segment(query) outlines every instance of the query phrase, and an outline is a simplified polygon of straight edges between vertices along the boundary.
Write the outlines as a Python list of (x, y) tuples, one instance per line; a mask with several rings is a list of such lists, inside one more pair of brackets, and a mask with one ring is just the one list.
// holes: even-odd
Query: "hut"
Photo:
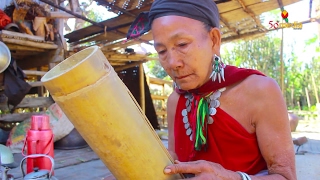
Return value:
[[(137, 39), (125, 41), (126, 34), (131, 24), (140, 12), (148, 11), (154, 0), (94, 0), (97, 4), (105, 7), (109, 11), (116, 13), (116, 17), (99, 22), (93, 21), (78, 11), (80, 5), (78, 0), (6, 0), (1, 2), (0, 7), (3, 12), (7, 14), (16, 25), (9, 28), (2, 28), (0, 31), (0, 39), (10, 50), (12, 57), (27, 76), (27, 82), (32, 87), (29, 93), (16, 107), (18, 110), (11, 114), (2, 113), (0, 117), (0, 122), (5, 123), (11, 123), (20, 122), (34, 114), (44, 109), (53, 103), (53, 101), (39, 81), (40, 77), (45, 74), (48, 70), (69, 56), (80, 50), (93, 45), (100, 46), (102, 51), (123, 80), (128, 84), (129, 88), (133, 93), (155, 128), (160, 128), (155, 116), (155, 112), (154, 108), (150, 108), (152, 104), (151, 96), (148, 90), (148, 83), (143, 72), (142, 64), (150, 60), (157, 59), (148, 57), (147, 54), (138, 54), (127, 47), (136, 44), (144, 43), (152, 45), (152, 37), (150, 32)], [(291, 4), (300, 1), (298, 0), (214, 0), (218, 6), (220, 14), (220, 27), (222, 35), (222, 42), (225, 43), (238, 39), (253, 38), (263, 35), (271, 30), (268, 26), (264, 26), (261, 22), (260, 15), (265, 12)], [(68, 34), (63, 35), (64, 21), (66, 18), (77, 18), (92, 24), (84, 28), (78, 28)], [(129, 84), (133, 78), (139, 79), (139, 83)], [(28, 108), (28, 111), (24, 110), (19, 110), (19, 108)], [(2, 106), (2, 112), (5, 112), (6, 107)], [(312, 18), (302, 23), (313, 21)], [(70, 4), (68, 8), (64, 5), (66, 3)], [(152, 116), (147, 114), (151, 112)]]

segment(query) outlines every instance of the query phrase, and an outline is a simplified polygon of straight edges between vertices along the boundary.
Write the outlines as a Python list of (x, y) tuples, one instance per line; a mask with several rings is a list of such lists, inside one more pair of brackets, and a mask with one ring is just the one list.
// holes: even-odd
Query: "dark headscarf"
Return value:
[(170, 15), (174, 15), (186, 17), (200, 21), (209, 25), (213, 27), (219, 27), (219, 12), (217, 6), (213, 0), (155, 0), (152, 5), (149, 12), (144, 12), (140, 13), (130, 27), (127, 35), (127, 39), (131, 39), (136, 38), (140, 36), (149, 31), (150, 31), (153, 20), (157, 18)]

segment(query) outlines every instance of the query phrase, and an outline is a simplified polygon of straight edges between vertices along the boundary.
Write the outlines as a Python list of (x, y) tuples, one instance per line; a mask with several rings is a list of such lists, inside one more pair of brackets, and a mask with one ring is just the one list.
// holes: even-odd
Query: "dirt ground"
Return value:
[(292, 132), (292, 138), (296, 138), (304, 136), (308, 138), (308, 142), (303, 145), (299, 148), (298, 146), (295, 146), (296, 154), (296, 168), (297, 172), (298, 180), (319, 180), (320, 178), (320, 119), (316, 120), (300, 120), (296, 130), (295, 132)]
[[(91, 180), (101, 180), (105, 179), (111, 174), (107, 167), (105, 166), (96, 154), (92, 151), (90, 147), (76, 150), (55, 150), (55, 178), (62, 180), (67, 179), (74, 180), (72, 179)], [(300, 147), (295, 146), (295, 151), (297, 152), (296, 159), (296, 168), (297, 172), (298, 180), (320, 180), (320, 120), (300, 120), (297, 128), (295, 132), (292, 132), (292, 137), (295, 138), (305, 136), (308, 138), (308, 142)], [(9, 171), (10, 174), (14, 175), (15, 179), (22, 180), (22, 176), (21, 171), (18, 167)], [(16, 154), (15, 158), (17, 162), (22, 159), (21, 155)], [(162, 140), (165, 146), (167, 146), (167, 140)], [(160, 135), (166, 136), (166, 133), (161, 134), (157, 133)]]
[(304, 136), (308, 137), (308, 138), (320, 140), (320, 119), (316, 119), (314, 120), (299, 120), (299, 122), (297, 128), (295, 132), (292, 132), (292, 137), (294, 138)]

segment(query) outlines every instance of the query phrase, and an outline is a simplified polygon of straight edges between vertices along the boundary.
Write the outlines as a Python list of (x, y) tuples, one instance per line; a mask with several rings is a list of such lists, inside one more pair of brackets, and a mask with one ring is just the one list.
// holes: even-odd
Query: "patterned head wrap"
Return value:
[(153, 20), (157, 18), (165, 16), (174, 15), (181, 16), (197, 20), (207, 24), (213, 27), (219, 27), (219, 12), (217, 6), (213, 0), (155, 0), (152, 5), (149, 12), (144, 12), (140, 13), (130, 27), (127, 35), (127, 39), (133, 39), (138, 37), (149, 31), (150, 31)]

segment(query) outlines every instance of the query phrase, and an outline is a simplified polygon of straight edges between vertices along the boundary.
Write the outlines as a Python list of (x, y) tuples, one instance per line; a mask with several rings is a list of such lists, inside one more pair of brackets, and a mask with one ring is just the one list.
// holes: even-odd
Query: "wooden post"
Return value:
[(311, 103), (310, 105), (310, 100), (309, 96), (308, 89), (306, 86), (305, 89), (307, 100), (308, 108), (310, 111)]
[[(44, 91), (43, 86), (39, 86), (38, 89), (38, 97), (43, 97), (44, 93)], [(37, 66), (37, 71), (41, 71), (42, 70), (40, 65), (38, 68)], [(40, 81), (41, 80), (41, 76), (37, 76), (37, 81)]]
[[(165, 108), (165, 99), (162, 99), (161, 102), (161, 110), (163, 111)], [(162, 94), (160, 95), (165, 96), (165, 84), (164, 83), (160, 86), (162, 86)], [(164, 128), (165, 126), (165, 115), (166, 114), (162, 115), (162, 122)]]
[(314, 78), (313, 74), (311, 74), (312, 80), (312, 82), (313, 86), (316, 99), (316, 103), (318, 104), (319, 102), (319, 98), (317, 89)]
[(146, 75), (146, 81), (148, 86), (150, 87), (150, 77)]
[(291, 87), (291, 102), (290, 100), (292, 108), (294, 108), (294, 89), (295, 88)]
[[(281, 68), (280, 74), (281, 88), (283, 96), (283, 97), (286, 103), (285, 85), (284, 82), (284, 67), (283, 52), (283, 41), (284, 37), (283, 34), (284, 36), (283, 29), (285, 28), (282, 28), (281, 31), (281, 37), (282, 35), (281, 42), (280, 58), (281, 63), (280, 64), (280, 70)], [(282, 21), (283, 23), (283, 20)]]
[(141, 108), (145, 114), (145, 93), (144, 78), (144, 73), (143, 64), (140, 64), (139, 67), (139, 74), (140, 90), (140, 104)]

